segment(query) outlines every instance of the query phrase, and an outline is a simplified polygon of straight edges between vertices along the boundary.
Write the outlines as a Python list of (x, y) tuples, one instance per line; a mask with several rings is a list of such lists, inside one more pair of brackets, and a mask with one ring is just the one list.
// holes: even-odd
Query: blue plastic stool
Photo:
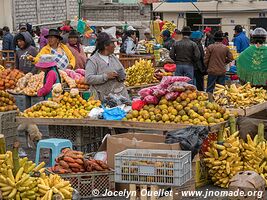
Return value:
[(62, 149), (65, 148), (71, 148), (72, 150), (72, 145), (71, 141), (66, 139), (51, 138), (49, 139), (40, 140), (37, 145), (36, 153), (36, 157), (35, 162), (37, 166), (39, 164), (40, 154), (40, 149), (45, 148), (51, 149), (52, 151), (52, 157), (50, 154), (50, 162), (49, 167), (53, 166), (55, 165), (55, 161), (56, 157), (60, 154)]

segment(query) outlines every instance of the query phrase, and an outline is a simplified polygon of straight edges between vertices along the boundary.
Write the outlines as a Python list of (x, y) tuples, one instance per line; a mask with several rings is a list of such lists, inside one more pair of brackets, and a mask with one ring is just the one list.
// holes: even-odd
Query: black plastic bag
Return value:
[(192, 161), (194, 157), (197, 153), (198, 153), (205, 138), (209, 137), (208, 136), (209, 131), (207, 127), (201, 126), (191, 126), (186, 128), (168, 132), (166, 138), (165, 143), (170, 144), (176, 143), (180, 143), (180, 145), (181, 149), (187, 151), (191, 151), (192, 155)]

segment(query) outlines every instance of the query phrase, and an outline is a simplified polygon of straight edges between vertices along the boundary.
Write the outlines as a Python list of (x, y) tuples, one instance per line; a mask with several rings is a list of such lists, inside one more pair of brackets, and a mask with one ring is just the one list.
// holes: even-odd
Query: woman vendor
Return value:
[(68, 47), (71, 51), (75, 58), (76, 62), (75, 70), (76, 69), (84, 69), (85, 67), (86, 62), (87, 58), (85, 52), (84, 54), (83, 46), (82, 48), (80, 37), (77, 31), (73, 30), (69, 32), (68, 41), (67, 45)]
[(90, 85), (90, 90), (93, 95), (99, 100), (103, 101), (105, 96), (108, 96), (110, 93), (115, 94), (120, 94), (125, 97), (129, 98), (127, 90), (124, 84), (124, 79), (125, 81), (126, 76), (124, 68), (117, 57), (114, 55), (115, 45), (116, 39), (112, 38), (106, 32), (101, 32), (98, 36), (96, 42), (96, 48), (89, 60), (87, 61), (85, 78), (87, 83)]
[(56, 56), (52, 55), (47, 54), (45, 55), (40, 56), (39, 61), (35, 66), (42, 71), (46, 72), (45, 73), (44, 80), (44, 86), (40, 89), (38, 90), (37, 95), (40, 97), (44, 97), (45, 100), (52, 97), (52, 93), (53, 85), (57, 83), (61, 83), (61, 80), (59, 72), (57, 68), (57, 63), (54, 61), (55, 57)]
[(251, 43), (253, 44), (241, 53), (237, 61), (237, 73), (241, 82), (250, 82), (252, 85), (257, 86), (265, 86), (266, 88), (267, 76), (267, 48), (264, 44), (266, 40), (267, 34), (266, 30), (262, 28), (257, 28), (253, 31), (251, 40), (252, 39)]
[(46, 54), (50, 54), (55, 56), (55, 62), (57, 63), (57, 67), (60, 69), (74, 69), (76, 65), (76, 63), (75, 58), (70, 50), (67, 46), (62, 43), (62, 38), (60, 35), (59, 31), (55, 29), (50, 29), (48, 35), (47, 35), (44, 37), (48, 39), (48, 44), (42, 48), (38, 55), (35, 58), (31, 56), (30, 56), (27, 58), (35, 63), (37, 63), (42, 55)]

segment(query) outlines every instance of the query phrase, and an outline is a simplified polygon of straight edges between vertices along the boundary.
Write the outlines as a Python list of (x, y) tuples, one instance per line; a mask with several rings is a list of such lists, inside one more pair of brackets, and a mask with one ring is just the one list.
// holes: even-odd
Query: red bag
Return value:
[(136, 100), (132, 102), (132, 110), (136, 110), (140, 111), (145, 105), (145, 102), (142, 100)]
[(164, 66), (164, 70), (167, 72), (175, 72), (176, 70), (176, 64), (165, 64)]
[(146, 96), (144, 99), (145, 103), (150, 104), (157, 105), (158, 103), (159, 102), (157, 97), (149, 95), (150, 96)]

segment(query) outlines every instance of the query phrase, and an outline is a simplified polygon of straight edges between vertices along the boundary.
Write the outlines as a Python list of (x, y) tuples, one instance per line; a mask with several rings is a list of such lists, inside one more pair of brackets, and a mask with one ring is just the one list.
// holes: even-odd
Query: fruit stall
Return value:
[[(105, 188), (111, 191), (118, 190), (125, 187), (129, 190), (138, 192), (141, 187), (155, 192), (161, 188), (170, 188), (174, 191), (194, 190), (198, 187), (211, 183), (222, 188), (231, 188), (235, 185), (233, 180), (241, 176), (240, 172), (244, 170), (251, 170), (257, 173), (263, 183), (267, 182), (267, 151), (264, 130), (266, 117), (256, 121), (252, 120), (254, 114), (267, 109), (267, 94), (264, 89), (252, 87), (249, 83), (241, 86), (235, 84), (228, 86), (217, 85), (212, 100), (207, 93), (198, 91), (194, 85), (188, 84), (189, 78), (183, 77), (169, 76), (168, 72), (161, 72), (161, 77), (157, 78), (156, 72), (151, 61), (140, 60), (126, 70), (127, 75), (126, 84), (129, 88), (138, 90), (135, 98), (130, 101), (122, 96), (109, 94), (102, 102), (84, 94), (90, 88), (84, 82), (85, 70), (71, 70), (59, 71), (64, 83), (54, 85), (52, 93), (52, 98), (46, 101), (36, 99), (37, 91), (42, 87), (44, 74), (24, 74), (17, 70), (3, 69), (0, 73), (0, 101), (0, 141), (0, 190), (4, 198), (11, 199), (50, 199), (58, 195), (60, 199), (91, 198), (95, 189), (99, 190), (100, 195), (105, 193)], [(24, 124), (34, 124), (48, 127), (48, 138), (66, 139), (70, 146), (65, 146), (57, 153), (56, 157), (46, 164), (32, 161), (28, 157), (18, 158), (18, 143), (14, 142), (20, 139), (16, 130), (18, 126)], [(243, 129), (241, 122), (244, 117), (256, 123), (257, 129), (253, 133)], [(38, 142), (47, 142), (52, 141), (44, 139)], [(118, 134), (122, 128), (124, 133)], [(239, 120), (234, 119), (239, 116)], [(37, 145), (37, 149), (42, 148)]]

